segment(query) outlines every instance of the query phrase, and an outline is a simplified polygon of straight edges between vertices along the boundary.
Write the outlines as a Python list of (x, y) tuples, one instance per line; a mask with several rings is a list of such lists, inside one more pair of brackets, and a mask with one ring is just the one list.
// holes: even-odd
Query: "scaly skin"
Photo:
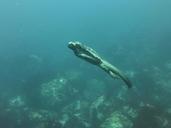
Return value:
[(72, 49), (76, 56), (87, 61), (92, 64), (96, 65), (102, 69), (106, 72), (113, 78), (119, 78), (123, 80), (128, 87), (129, 88), (133, 87), (131, 82), (124, 73), (123, 73), (117, 68), (105, 60), (100, 57), (92, 48), (86, 46), (79, 42), (69, 42), (68, 46), (71, 50)]

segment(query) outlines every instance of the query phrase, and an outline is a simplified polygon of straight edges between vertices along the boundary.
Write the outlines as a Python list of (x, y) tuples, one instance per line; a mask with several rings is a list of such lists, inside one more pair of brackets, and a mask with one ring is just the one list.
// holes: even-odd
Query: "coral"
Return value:
[(96, 108), (96, 109), (101, 105), (104, 103), (104, 96), (101, 96), (97, 98), (98, 99), (94, 101), (91, 106), (92, 108)]
[(105, 120), (104, 123), (103, 122), (100, 128), (131, 128), (133, 124), (132, 123), (126, 116), (117, 111), (115, 112), (113, 112), (110, 117)]
[(24, 106), (25, 106), (25, 102), (23, 98), (24, 97), (18, 96), (14, 97), (13, 98), (9, 100), (9, 107), (12, 108), (20, 108)]
[(34, 110), (30, 110), (28, 114), (28, 116), (30, 120), (39, 121), (46, 121), (50, 119), (52, 118), (50, 117), (53, 117), (55, 113), (53, 112), (52, 112), (45, 110), (37, 110), (39, 111)]
[(42, 95), (44, 100), (49, 103), (46, 103), (50, 105), (56, 105), (54, 104), (59, 103), (65, 100), (66, 97), (64, 96), (66, 96), (65, 93), (66, 90), (64, 89), (66, 89), (65, 86), (67, 83), (67, 79), (66, 79), (62, 77), (54, 79), (53, 80), (48, 82), (41, 85), (41, 95)]
[(138, 114), (137, 110), (136, 110), (131, 107), (127, 105), (128, 106), (124, 106), (123, 109), (123, 111), (132, 118), (134, 119), (135, 118), (139, 115)]

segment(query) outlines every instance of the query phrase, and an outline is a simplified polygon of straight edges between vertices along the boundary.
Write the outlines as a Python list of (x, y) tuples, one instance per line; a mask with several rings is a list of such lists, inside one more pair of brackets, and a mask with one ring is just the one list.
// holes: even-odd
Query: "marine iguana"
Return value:
[(123, 80), (128, 87), (129, 88), (133, 87), (131, 82), (126, 75), (117, 68), (111, 64), (107, 61), (101, 58), (92, 48), (88, 47), (77, 41), (74, 42), (70, 42), (68, 43), (68, 47), (73, 50), (74, 54), (78, 57), (85, 60), (86, 61), (99, 67), (109, 74), (112, 78), (119, 78)]

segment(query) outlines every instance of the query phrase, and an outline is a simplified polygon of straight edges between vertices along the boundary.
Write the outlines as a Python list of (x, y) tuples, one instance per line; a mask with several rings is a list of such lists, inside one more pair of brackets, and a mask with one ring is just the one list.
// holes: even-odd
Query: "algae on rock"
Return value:
[(133, 124), (132, 123), (126, 116), (121, 113), (116, 111), (117, 112), (113, 112), (110, 117), (105, 120), (104, 123), (103, 122), (100, 128), (131, 128)]

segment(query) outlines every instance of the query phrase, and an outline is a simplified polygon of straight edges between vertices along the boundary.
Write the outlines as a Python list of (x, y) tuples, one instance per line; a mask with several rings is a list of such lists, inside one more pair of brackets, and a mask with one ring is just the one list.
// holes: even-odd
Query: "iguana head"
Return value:
[(68, 45), (69, 48), (75, 51), (76, 49), (80, 49), (81, 47), (81, 43), (80, 43), (76, 41), (77, 42), (69, 42)]

